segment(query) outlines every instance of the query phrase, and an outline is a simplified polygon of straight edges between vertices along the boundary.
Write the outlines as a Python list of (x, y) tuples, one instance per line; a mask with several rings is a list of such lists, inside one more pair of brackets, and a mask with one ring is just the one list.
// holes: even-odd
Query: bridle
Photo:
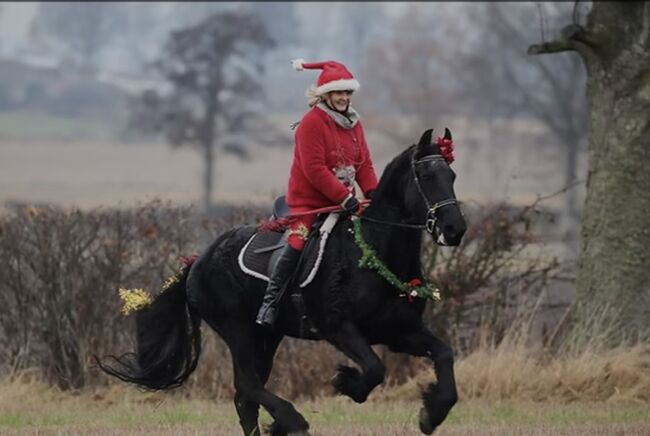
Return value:
[(434, 236), (437, 219), (436, 212), (440, 209), (446, 206), (457, 204), (457, 200), (453, 198), (449, 198), (436, 203), (432, 203), (427, 196), (422, 188), (416, 169), (417, 164), (432, 162), (446, 162), (443, 156), (439, 154), (428, 155), (418, 160), (415, 160), (415, 151), (411, 160), (411, 170), (416, 187), (427, 207), (427, 211), (424, 224), (415, 224), (403, 223), (380, 220), (363, 215), (361, 215), (360, 219), (382, 224), (405, 228), (425, 230)]

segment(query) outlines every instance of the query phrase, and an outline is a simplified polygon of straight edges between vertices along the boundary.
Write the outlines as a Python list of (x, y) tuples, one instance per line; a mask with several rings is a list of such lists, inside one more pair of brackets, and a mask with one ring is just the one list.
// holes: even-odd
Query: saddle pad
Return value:
[[(287, 241), (283, 233), (271, 231), (259, 231), (254, 234), (241, 249), (238, 257), (239, 265), (244, 273), (268, 282), (272, 269)], [(318, 271), (329, 234), (338, 219), (338, 215), (331, 214), (320, 228), (311, 233), (299, 260), (295, 277), (299, 278), (297, 282), (301, 288), (307, 286), (313, 279)]]
[(250, 238), (241, 250), (238, 257), (239, 265), (243, 272), (256, 278), (269, 282), (268, 272), (271, 259), (274, 253), (278, 252), (287, 243), (283, 233), (272, 231), (258, 231)]

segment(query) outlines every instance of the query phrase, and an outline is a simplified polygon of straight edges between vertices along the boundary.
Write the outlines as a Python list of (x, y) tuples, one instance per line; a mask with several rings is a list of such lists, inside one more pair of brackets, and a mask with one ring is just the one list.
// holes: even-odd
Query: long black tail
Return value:
[(196, 368), (201, 350), (200, 318), (192, 314), (186, 304), (186, 282), (190, 268), (188, 264), (179, 275), (179, 280), (162, 292), (149, 307), (139, 310), (136, 315), (137, 337), (136, 351), (119, 356), (106, 356), (103, 360), (97, 359), (97, 364), (103, 371), (124, 381), (136, 384), (147, 389), (156, 390), (172, 389), (181, 386)]

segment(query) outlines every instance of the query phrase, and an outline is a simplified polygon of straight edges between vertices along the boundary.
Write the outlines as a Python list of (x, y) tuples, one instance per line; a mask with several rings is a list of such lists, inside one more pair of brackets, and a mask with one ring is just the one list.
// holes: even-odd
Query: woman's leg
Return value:
[(298, 218), (291, 224), (288, 237), (288, 244), (283, 250), (273, 269), (256, 321), (257, 324), (269, 327), (273, 327), (276, 319), (280, 300), (289, 281), (292, 276), (310, 230), (315, 219), (315, 215), (306, 215)]

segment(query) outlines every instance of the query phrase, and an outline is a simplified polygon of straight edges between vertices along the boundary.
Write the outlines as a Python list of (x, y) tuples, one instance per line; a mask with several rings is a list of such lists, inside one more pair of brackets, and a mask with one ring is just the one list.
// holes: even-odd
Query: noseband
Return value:
[(399, 223), (380, 220), (361, 215), (361, 219), (377, 223), (406, 228), (419, 229), (424, 229), (428, 232), (433, 235), (437, 221), (436, 212), (443, 207), (455, 204), (457, 204), (457, 200), (452, 198), (446, 199), (436, 203), (432, 203), (426, 195), (421, 185), (416, 169), (416, 165), (423, 163), (431, 162), (446, 161), (440, 154), (435, 154), (426, 156), (418, 160), (414, 160), (415, 152), (411, 161), (411, 170), (415, 184), (427, 207), (427, 211), (424, 224), (415, 224)]

